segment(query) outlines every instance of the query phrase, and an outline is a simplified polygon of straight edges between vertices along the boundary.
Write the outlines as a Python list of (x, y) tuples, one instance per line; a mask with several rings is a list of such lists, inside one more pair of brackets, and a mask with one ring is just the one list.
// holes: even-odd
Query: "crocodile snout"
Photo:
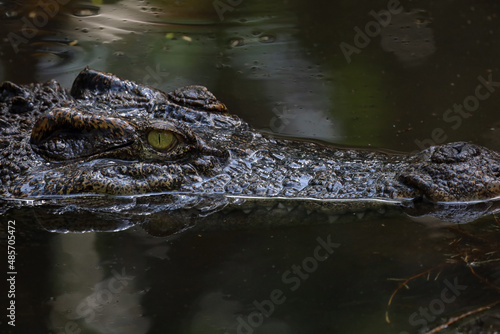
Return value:
[(404, 184), (417, 190), (424, 196), (433, 201), (466, 201), (490, 199), (500, 196), (500, 155), (493, 151), (476, 145), (463, 142), (457, 142), (439, 146), (434, 146), (427, 149), (418, 154), (408, 167), (399, 174), (398, 179)]

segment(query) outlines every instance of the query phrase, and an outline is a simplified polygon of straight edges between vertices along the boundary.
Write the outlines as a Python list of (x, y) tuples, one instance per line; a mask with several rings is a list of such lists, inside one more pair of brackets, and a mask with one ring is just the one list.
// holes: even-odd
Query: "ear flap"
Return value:
[(179, 105), (195, 109), (199, 109), (214, 112), (227, 112), (227, 107), (214, 96), (206, 87), (202, 86), (192, 85), (194, 86), (187, 86), (177, 89), (172, 92), (168, 93), (168, 98), (173, 102)]
[(134, 96), (159, 101), (165, 101), (167, 98), (163, 92), (128, 80), (124, 80), (112, 74), (90, 69), (87, 67), (81, 71), (74, 81), (70, 92), (73, 97), (77, 99), (86, 99), (101, 95), (107, 95), (111, 97), (117, 96)]

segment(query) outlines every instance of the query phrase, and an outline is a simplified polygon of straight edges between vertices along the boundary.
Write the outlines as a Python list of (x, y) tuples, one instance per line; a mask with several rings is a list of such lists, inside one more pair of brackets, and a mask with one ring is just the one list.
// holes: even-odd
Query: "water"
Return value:
[[(313, 3), (305, 1), (156, 1), (70, 2), (65, 5), (38, 6), (38, 2), (0, 2), (0, 79), (23, 83), (56, 79), (67, 87), (85, 65), (169, 91), (186, 84), (204, 84), (235, 113), (262, 131), (303, 138), (312, 138), (349, 146), (370, 146), (410, 152), (435, 143), (465, 140), (500, 151), (498, 107), (499, 50), (499, 5), (490, 0), (472, 4), (455, 1), (403, 1), (401, 14), (397, 5), (385, 29), (377, 29), (376, 17), (385, 25), (384, 17), (375, 13), (388, 9), (388, 1), (333, 2)], [(411, 217), (401, 213), (351, 213), (330, 219), (317, 214), (296, 218), (293, 211), (259, 216), (259, 228), (241, 227), (242, 216), (212, 215), (221, 228), (190, 230), (168, 237), (161, 224), (178, 219), (175, 214), (160, 216), (156, 222), (125, 229), (120, 224), (131, 218), (80, 216), (101, 226), (121, 226), (120, 232), (59, 233), (46, 231), (63, 216), (21, 207), (2, 216), (2, 240), (7, 240), (8, 220), (16, 221), (16, 328), (9, 327), (2, 315), (1, 324), (13, 333), (409, 333), (430, 330), (455, 317), (475, 311), (439, 333), (454, 333), (460, 325), (464, 332), (472, 325), (499, 331), (499, 305), (481, 309), (499, 300), (498, 221), (491, 215), (459, 227)], [(420, 274), (396, 292), (389, 307), (388, 302), (401, 281)], [(9, 299), (2, 297), (3, 310)]]

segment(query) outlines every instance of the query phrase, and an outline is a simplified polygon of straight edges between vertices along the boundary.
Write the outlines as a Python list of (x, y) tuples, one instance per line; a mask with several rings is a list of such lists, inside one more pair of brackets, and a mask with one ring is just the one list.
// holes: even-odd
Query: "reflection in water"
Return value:
[[(52, 301), (41, 301), (50, 307), (50, 328), (59, 334), (65, 326), (100, 333), (244, 333), (252, 331), (258, 333), (334, 332), (343, 333), (415, 333), (419, 330), (431, 330), (450, 320), (453, 328), (498, 328), (498, 305), (483, 310), (499, 299), (499, 255), (498, 235), (500, 227), (492, 218), (458, 228), (451, 226), (429, 227), (398, 216), (377, 221), (371, 216), (320, 224), (316, 215), (310, 215), (304, 225), (286, 228), (266, 228), (185, 232), (169, 238), (155, 237), (147, 234), (138, 226), (130, 230), (112, 233), (56, 234), (46, 246), (52, 250), (50, 276), (54, 277), (46, 288), (51, 290)], [(227, 223), (234, 227), (235, 223), (228, 216)], [(479, 316), (483, 325), (476, 322)], [(475, 310), (473, 316), (465, 316)]]
[(119, 261), (108, 258), (102, 258), (105, 252), (97, 252), (98, 236), (94, 233), (86, 233), (82, 234), (62, 234), (52, 240), (53, 261), (60, 264), (52, 274), (55, 278), (52, 289), (54, 295), (52, 303), (49, 324), (49, 329), (63, 333), (91, 332), (104, 333), (148, 333), (150, 320), (142, 316), (141, 295), (137, 290), (133, 274), (133, 267), (124, 265), (121, 269), (115, 263)]
[(430, 23), (430, 19), (426, 18), (423, 11), (413, 10), (409, 12), (404, 12), (393, 16), (389, 25), (381, 30), (381, 46), (384, 51), (393, 52), (402, 63), (412, 66), (416, 66), (428, 57), (433, 54), (436, 50), (432, 29), (428, 27)]
[[(250, 97), (250, 101), (257, 106), (263, 103), (260, 99), (265, 98), (271, 106), (273, 117), (263, 126), (257, 126), (277, 133), (301, 137), (306, 134), (310, 137), (322, 139), (337, 138), (342, 127), (328, 111), (331, 110), (330, 101), (326, 98), (333, 89), (329, 83), (324, 83), (316, 72), (322, 71), (310, 61), (305, 59), (298, 40), (294, 37), (296, 20), (293, 16), (287, 16), (287, 23), (283, 22), (278, 26), (271, 21), (264, 25), (264, 29), (275, 42), (263, 45), (263, 33), (255, 32), (250, 33), (246, 26), (229, 28), (224, 34), (230, 36), (234, 34), (244, 36), (236, 47), (232, 47), (224, 52), (224, 62), (236, 75), (242, 75), (253, 84), (257, 83), (262, 91), (267, 92), (266, 96), (260, 96)], [(234, 91), (235, 95), (244, 95), (247, 87), (236, 87)], [(306, 81), (310, 82), (307, 88), (298, 83)], [(246, 109), (258, 110), (255, 106), (251, 106)], [(255, 119), (256, 115), (248, 115), (251, 120)]]

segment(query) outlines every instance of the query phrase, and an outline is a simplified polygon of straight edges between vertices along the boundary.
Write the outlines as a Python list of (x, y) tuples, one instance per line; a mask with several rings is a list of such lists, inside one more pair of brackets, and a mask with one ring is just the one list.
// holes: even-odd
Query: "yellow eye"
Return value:
[(167, 150), (171, 148), (175, 143), (176, 139), (175, 135), (172, 132), (162, 131), (153, 130), (149, 132), (147, 139), (148, 139), (148, 143), (155, 149), (160, 150)]

